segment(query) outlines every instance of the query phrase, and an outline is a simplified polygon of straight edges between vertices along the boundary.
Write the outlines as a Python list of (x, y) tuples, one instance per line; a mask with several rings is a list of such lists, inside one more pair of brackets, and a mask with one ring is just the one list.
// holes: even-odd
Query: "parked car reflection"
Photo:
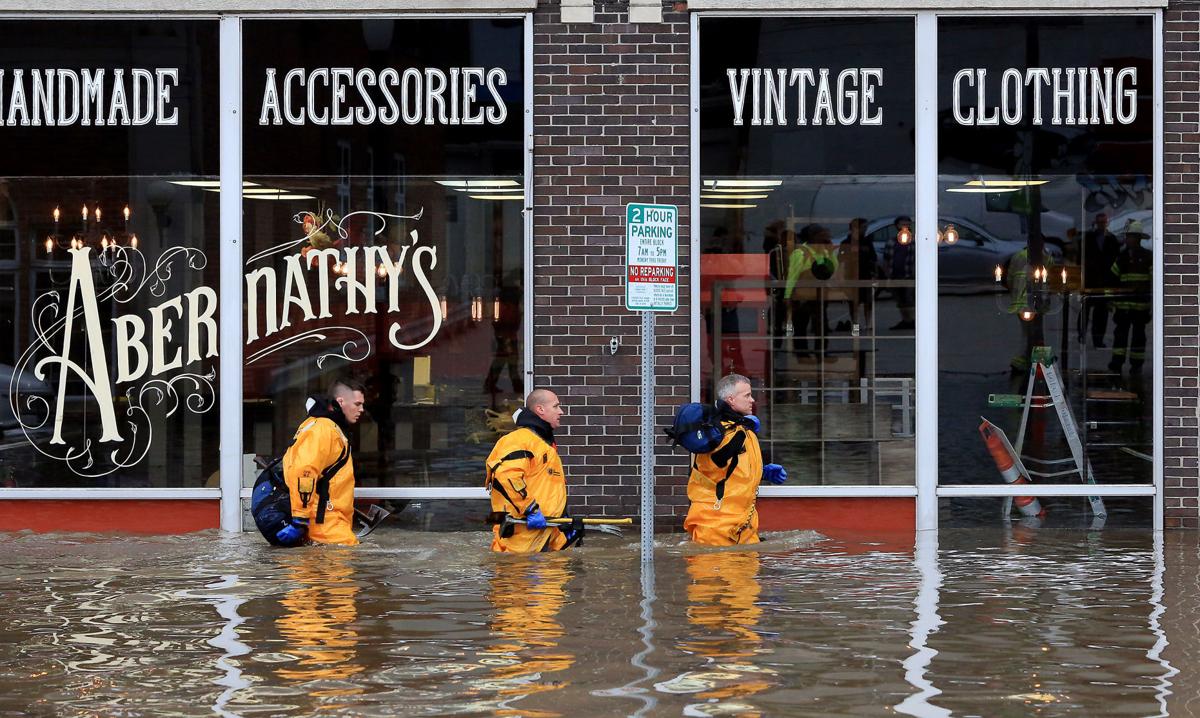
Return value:
[[(1027, 246), (1026, 240), (1002, 238), (977, 223), (963, 217), (947, 216), (939, 218), (939, 228), (952, 224), (958, 232), (958, 240), (953, 244), (940, 244), (938, 255), (939, 284), (995, 286), (994, 269), (998, 265), (1004, 268), (1006, 277), (1011, 258)], [(872, 220), (867, 224), (866, 236), (882, 258), (886, 242), (894, 238), (896, 231), (895, 222), (897, 215), (890, 215)], [(1052, 265), (1061, 265), (1063, 260), (1062, 241), (1047, 237), (1045, 249)]]

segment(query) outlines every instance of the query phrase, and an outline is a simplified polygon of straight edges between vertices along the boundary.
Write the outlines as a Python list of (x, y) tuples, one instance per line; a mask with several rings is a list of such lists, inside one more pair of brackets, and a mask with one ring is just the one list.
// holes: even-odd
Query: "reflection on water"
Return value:
[(0, 715), (470, 715), (493, 716), (637, 715), (744, 716), (1196, 715), (1200, 710), (1195, 665), (1200, 664), (1200, 541), (1194, 533), (1050, 530), (1017, 525), (1007, 530), (964, 530), (922, 535), (914, 544), (834, 542), (808, 533), (774, 534), (751, 550), (702, 550), (663, 536), (651, 572), (644, 572), (634, 543), (599, 536), (582, 551), (522, 558), (493, 556), (474, 535), (380, 530), (362, 547), (271, 550), (253, 537), (213, 533), (155, 539), (18, 533), (0, 535), (5, 600), (0, 607)]

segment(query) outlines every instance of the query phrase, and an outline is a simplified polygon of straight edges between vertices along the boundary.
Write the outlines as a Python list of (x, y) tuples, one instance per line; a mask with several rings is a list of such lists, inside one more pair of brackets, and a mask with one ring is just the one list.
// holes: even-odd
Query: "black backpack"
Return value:
[(672, 426), (664, 429), (664, 433), (671, 439), (672, 444), (681, 446), (692, 454), (705, 454), (714, 451), (723, 439), (725, 431), (721, 424), (718, 410), (714, 405), (695, 402), (681, 405), (677, 410)]
[(273, 545), (282, 545), (276, 538), (276, 534), (290, 523), (292, 515), (291, 503), (289, 490), (284, 480), (281, 457), (275, 459), (260, 472), (254, 484), (251, 499), (251, 514), (257, 527), (267, 541)]

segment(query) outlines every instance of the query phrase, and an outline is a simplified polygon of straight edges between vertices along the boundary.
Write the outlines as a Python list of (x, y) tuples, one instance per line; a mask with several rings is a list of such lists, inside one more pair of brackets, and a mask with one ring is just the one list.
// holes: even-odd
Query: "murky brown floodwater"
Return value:
[(948, 531), (916, 548), (829, 541), (811, 534), (777, 534), (754, 551), (698, 551), (667, 535), (649, 576), (642, 574), (634, 531), (629, 539), (593, 538), (577, 553), (520, 558), (492, 556), (483, 533), (426, 533), (381, 529), (362, 547), (272, 550), (254, 535), (195, 534), (181, 537), (120, 538), (107, 536), (0, 534), (0, 715), (70, 716), (203, 715), (617, 716), (622, 715), (1001, 716), (1200, 715), (1197, 558), (1200, 539), (1195, 533), (1167, 533), (1158, 548), (1149, 532)]

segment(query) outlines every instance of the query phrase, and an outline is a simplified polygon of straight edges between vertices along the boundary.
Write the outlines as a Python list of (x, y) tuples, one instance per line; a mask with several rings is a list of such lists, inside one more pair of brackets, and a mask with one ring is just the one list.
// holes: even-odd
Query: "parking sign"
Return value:
[(626, 255), (627, 259), (626, 308), (631, 311), (670, 312), (678, 308), (677, 264), (678, 218), (677, 206), (631, 203), (626, 206)]

